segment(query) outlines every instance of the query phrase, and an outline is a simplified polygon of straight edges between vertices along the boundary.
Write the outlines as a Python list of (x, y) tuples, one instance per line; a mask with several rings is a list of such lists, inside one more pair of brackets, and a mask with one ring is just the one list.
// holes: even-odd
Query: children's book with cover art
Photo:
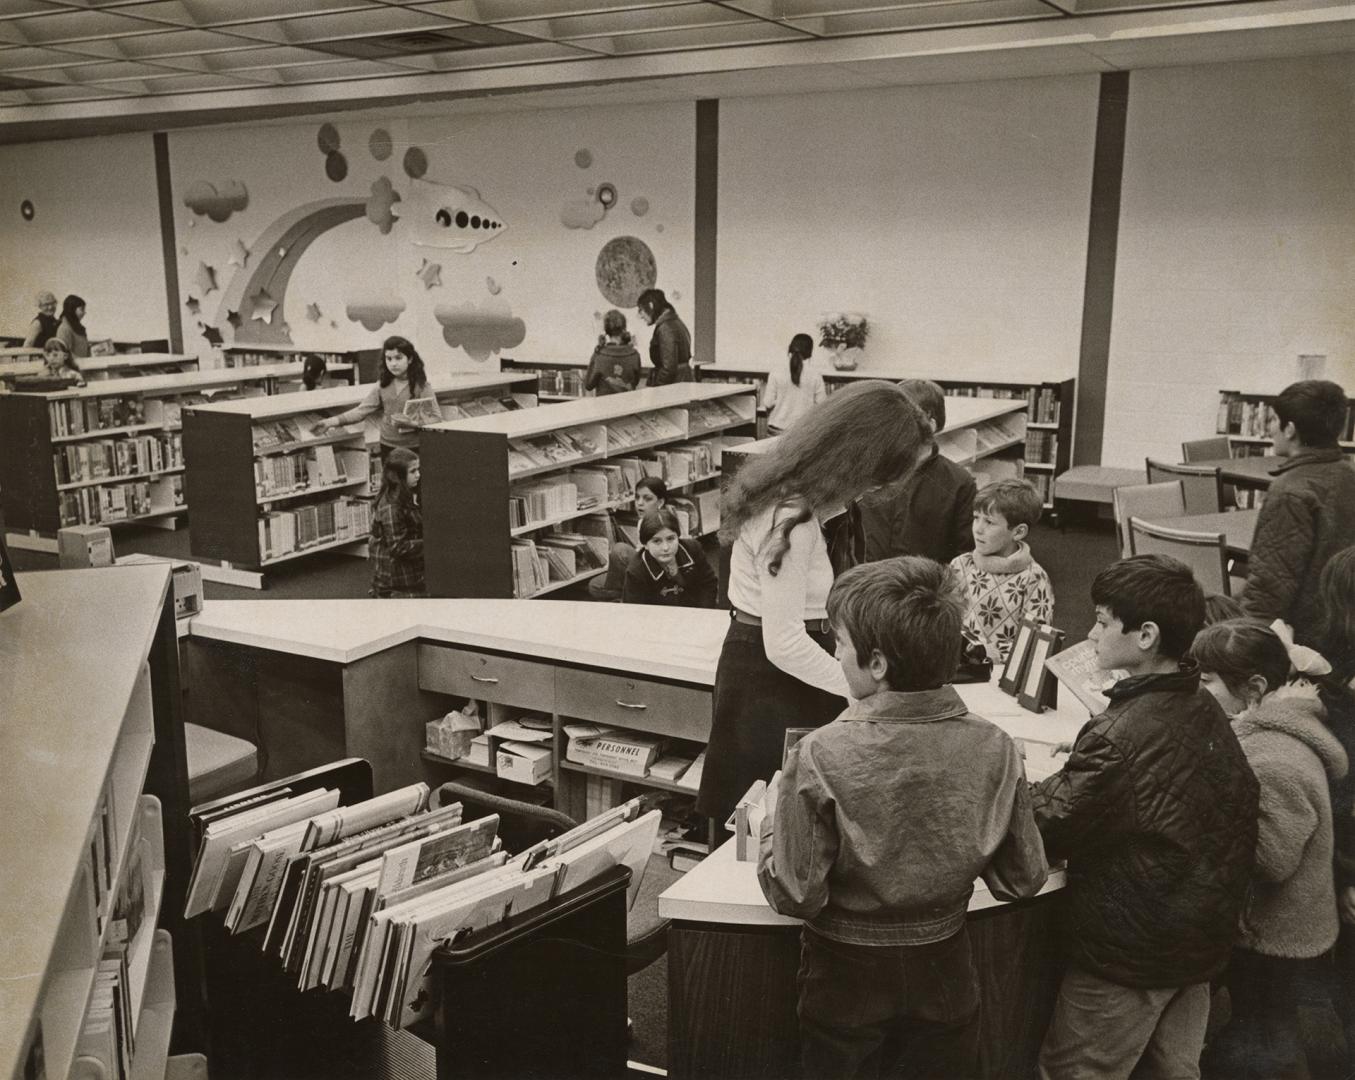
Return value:
[(402, 414), (405, 419), (413, 422), (422, 427), (427, 425), (442, 422), (442, 417), (436, 399), (432, 397), (410, 399), (404, 403)]

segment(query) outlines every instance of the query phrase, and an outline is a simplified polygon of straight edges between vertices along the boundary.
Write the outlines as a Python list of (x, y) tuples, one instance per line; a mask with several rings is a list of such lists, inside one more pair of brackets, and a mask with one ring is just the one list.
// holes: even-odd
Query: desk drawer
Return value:
[(555, 669), (550, 665), (469, 650), (421, 643), (418, 656), (419, 685), (421, 689), (552, 713), (555, 706)]
[(655, 682), (639, 678), (562, 668), (557, 671), (556, 688), (558, 711), (563, 715), (631, 729), (705, 742), (710, 736), (712, 696), (710, 691)]

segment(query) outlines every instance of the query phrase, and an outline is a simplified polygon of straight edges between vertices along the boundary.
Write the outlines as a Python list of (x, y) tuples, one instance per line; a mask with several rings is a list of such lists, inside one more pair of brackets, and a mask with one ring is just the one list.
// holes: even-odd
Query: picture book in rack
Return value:
[(322, 988), (350, 993), (350, 1015), (355, 1019), (378, 1017), (392, 1026), (407, 1026), (430, 1015), (438, 1000), (432, 957), (438, 947), (493, 928), (510, 917), (534, 910), (619, 864), (631, 869), (629, 900), (633, 902), (658, 833), (660, 811), (645, 812), (639, 798), (512, 857), (500, 847), (497, 814), (463, 823), (461, 803), (431, 804), (427, 785), (418, 784), (344, 806), (341, 786), (324, 784), (324, 770), (313, 771), (322, 784), (295, 791), (285, 781), (193, 815), (200, 840), (186, 914), (220, 913), (232, 934), (261, 930), (261, 948), (295, 978), (299, 990)]

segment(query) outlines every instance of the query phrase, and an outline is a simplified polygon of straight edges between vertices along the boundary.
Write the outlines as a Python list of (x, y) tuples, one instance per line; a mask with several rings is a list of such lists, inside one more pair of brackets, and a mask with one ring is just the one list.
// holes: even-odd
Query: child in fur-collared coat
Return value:
[(1233, 1019), (1211, 1046), (1206, 1059), (1207, 1073), (1232, 1078), (1304, 1077), (1308, 1076), (1298, 1024), (1296, 982), (1305, 961), (1323, 955), (1336, 941), (1339, 928), (1333, 874), (1333, 822), (1328, 780), (1339, 780), (1349, 769), (1346, 751), (1324, 722), (1326, 712), (1314, 688), (1287, 685), (1291, 657), (1276, 631), (1256, 620), (1234, 619), (1212, 625), (1198, 633), (1191, 651), (1201, 671), (1201, 684), (1222, 704), (1260, 786), (1258, 833), (1252, 894), (1242, 916), (1239, 941), (1232, 954), (1227, 978)]

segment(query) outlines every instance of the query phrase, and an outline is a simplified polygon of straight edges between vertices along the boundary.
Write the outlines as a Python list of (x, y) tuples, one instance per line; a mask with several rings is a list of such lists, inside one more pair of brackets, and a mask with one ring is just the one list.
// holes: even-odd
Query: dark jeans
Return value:
[(801, 962), (798, 976), (802, 1074), (805, 1080), (889, 1076), (962, 1080), (979, 1075), (979, 990), (966, 929), (943, 941), (919, 946), (870, 946), (847, 944), (824, 938), (806, 926), (802, 934)]
[(1314, 961), (1271, 957), (1234, 947), (1225, 979), (1231, 1003), (1231, 1021), (1210, 1045), (1203, 1062), (1205, 1075), (1230, 1080), (1302, 1080), (1309, 1075), (1298, 1018), (1298, 983), (1306, 968), (1311, 973)]

